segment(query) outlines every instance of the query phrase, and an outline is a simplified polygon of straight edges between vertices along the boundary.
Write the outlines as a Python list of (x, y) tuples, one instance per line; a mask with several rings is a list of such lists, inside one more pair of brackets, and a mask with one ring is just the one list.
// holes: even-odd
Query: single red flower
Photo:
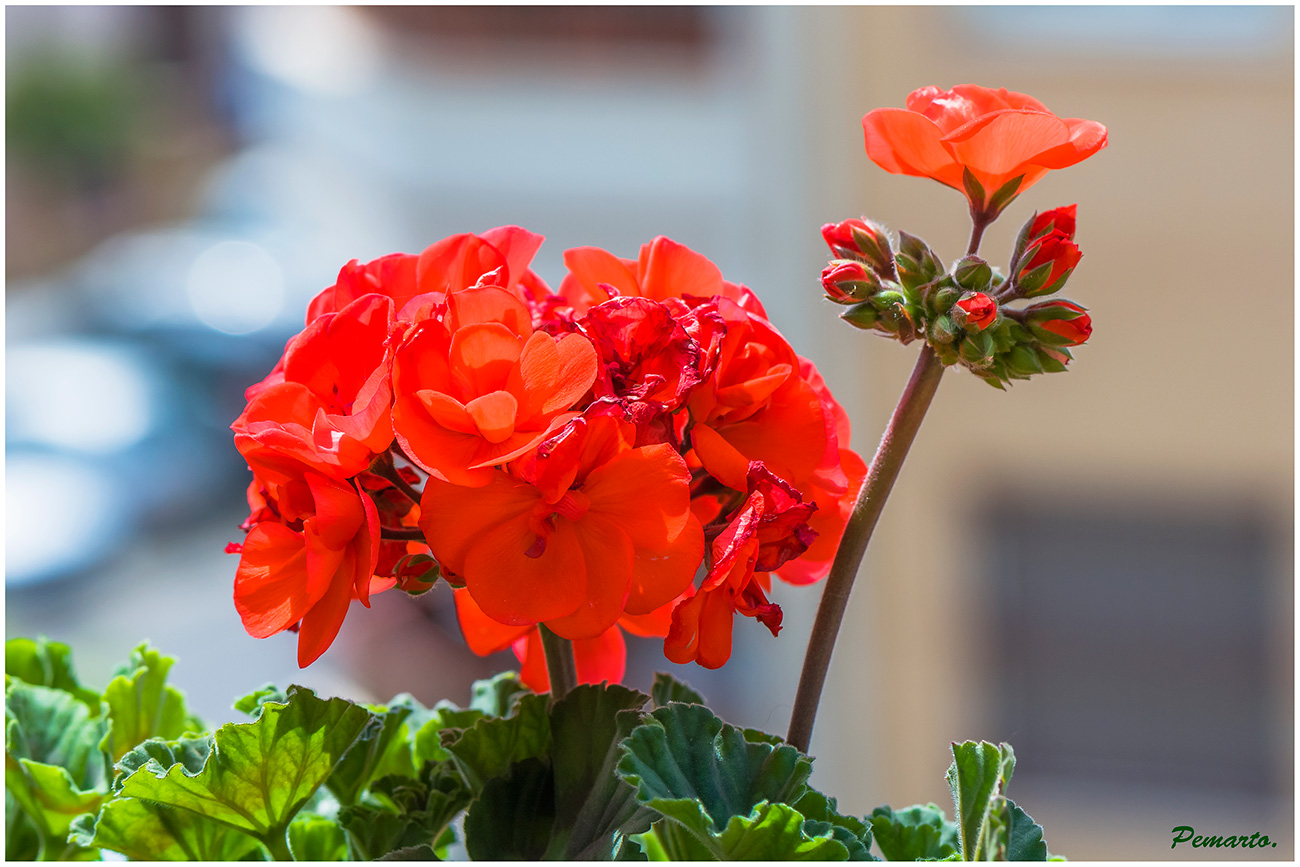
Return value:
[(850, 304), (866, 299), (879, 284), (862, 264), (849, 260), (837, 260), (830, 263), (822, 270), (821, 282), (827, 298), (837, 303)]
[(996, 320), (998, 312), (998, 307), (995, 301), (986, 294), (979, 292), (974, 292), (962, 297), (955, 305), (965, 313), (965, 327), (971, 328), (981, 332)]
[(287, 523), (267, 520), (254, 525), (245, 540), (234, 584), (234, 601), (247, 633), (260, 639), (298, 625), (298, 661), (301, 668), (311, 664), (327, 649), (338, 633), (352, 598), (358, 598), (368, 607), (370, 592), (392, 585), (391, 580), (371, 587), (379, 549), (379, 518), (371, 498), (351, 484), (308, 471), (298, 484), (305, 487), (312, 511)]
[(410, 459), (434, 476), (463, 486), (484, 483), (490, 478), (490, 468), (507, 462), (530, 450), (575, 415), (570, 408), (588, 391), (597, 375), (597, 354), (590, 340), (581, 334), (566, 334), (558, 339), (533, 329), (528, 308), (515, 296), (501, 287), (479, 286), (449, 295), (442, 320), (428, 320), (410, 331), (396, 350), (393, 365), (394, 402), (393, 421), (398, 441)]
[(625, 613), (646, 614), (676, 597), (690, 582), (703, 555), (703, 530), (689, 509), (689, 473), (682, 458), (667, 444), (632, 448), (633, 427), (606, 415), (576, 420), (508, 471), (492, 470), (486, 485), (465, 488), (433, 478), (426, 482), (421, 505), (421, 525), (436, 559), (460, 578), (486, 615), (506, 625), (531, 625), (542, 621), (563, 638), (594, 639)]
[(891, 173), (928, 177), (968, 194), (964, 177), (968, 171), (984, 190), (984, 200), (971, 202), (973, 210), (984, 210), (996, 194), (1013, 181), (1019, 180), (1011, 197), (1028, 189), (1049, 171), (1074, 165), (1107, 146), (1107, 129), (1094, 121), (1057, 117), (1035, 98), (1011, 91), (964, 84), (945, 91), (930, 85), (908, 95), (906, 108), (877, 108), (863, 118), (866, 148), (869, 158)]

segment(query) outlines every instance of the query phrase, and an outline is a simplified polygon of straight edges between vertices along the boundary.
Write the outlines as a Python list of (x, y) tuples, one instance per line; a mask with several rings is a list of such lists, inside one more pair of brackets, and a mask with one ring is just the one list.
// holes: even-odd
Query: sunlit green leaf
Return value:
[(145, 643), (135, 648), (128, 662), (105, 689), (103, 698), (109, 709), (111, 727), (101, 747), (115, 762), (138, 744), (152, 737), (174, 739), (188, 732), (199, 733), (186, 713), (183, 694), (166, 683), (167, 674), (175, 659), (163, 656)]
[(334, 820), (323, 816), (307, 813), (299, 813), (290, 824), (288, 830), (288, 845), (295, 861), (338, 861), (347, 860), (347, 840), (343, 828)]
[(285, 692), (275, 685), (268, 683), (262, 687), (236, 700), (233, 705), (234, 709), (253, 717), (260, 715), (262, 707), (266, 702), (285, 703), (287, 699)]
[(100, 714), (100, 695), (94, 691), (81, 686), (76, 678), (71, 661), (71, 650), (68, 645), (39, 637), (35, 639), (17, 638), (5, 642), (5, 670), (7, 687), (11, 678), (18, 679), (32, 685), (43, 686), (68, 692), (86, 705), (92, 716)]
[(450, 754), (443, 746), (443, 731), (468, 729), (485, 716), (483, 711), (475, 709), (461, 709), (447, 701), (440, 701), (429, 713), (428, 717), (420, 724), (413, 737), (413, 760), (417, 765), (427, 761), (440, 762), (450, 760)]
[(270, 842), (283, 833), (290, 820), (335, 768), (346, 751), (375, 719), (364, 707), (338, 698), (325, 700), (300, 687), (290, 687), (287, 704), (266, 703), (256, 722), (223, 725), (214, 735), (214, 749), (197, 775), (179, 763), (167, 768), (152, 759), (125, 780), (121, 793), (196, 812)]
[(93, 821), (88, 817), (81, 818), (70, 836), (80, 845), (109, 849), (137, 860), (194, 861), (219, 861), (238, 860), (258, 848), (258, 841), (251, 836), (186, 810), (152, 803), (129, 797), (120, 797), (107, 802)]
[(988, 818), (994, 806), (994, 800), (1004, 794), (1015, 765), (1014, 753), (1008, 744), (995, 745), (987, 742), (952, 743), (953, 762), (946, 774), (952, 793), (964, 860), (986, 860), (986, 837)]
[(335, 768), (326, 783), (342, 805), (354, 804), (362, 792), (372, 779), (386, 771), (393, 771), (413, 776), (415, 772), (411, 757), (411, 746), (405, 727), (405, 721), (414, 709), (408, 704), (395, 704), (381, 710), (370, 709), (378, 718), (380, 724), (367, 727), (360, 737)]

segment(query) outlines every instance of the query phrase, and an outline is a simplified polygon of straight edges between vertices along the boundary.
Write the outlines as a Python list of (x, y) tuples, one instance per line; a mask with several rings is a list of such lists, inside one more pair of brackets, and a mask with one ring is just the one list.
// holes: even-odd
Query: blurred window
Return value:
[(1024, 760), (1018, 772), (1114, 783), (1268, 794), (1275, 757), (1267, 689), (1277, 679), (1271, 667), (1267, 590), (1274, 539), (1261, 516), (1246, 510), (1196, 516), (1154, 508), (1061, 506), (1035, 501), (1006, 500), (988, 514), (993, 599), (991, 672), (997, 680), (992, 700), (1001, 716), (994, 730), (1013, 743)]

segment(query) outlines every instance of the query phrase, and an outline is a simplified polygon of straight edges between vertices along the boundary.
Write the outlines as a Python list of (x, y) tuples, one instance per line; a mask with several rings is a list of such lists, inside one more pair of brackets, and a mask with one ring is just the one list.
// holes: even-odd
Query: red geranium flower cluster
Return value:
[(849, 422), (810, 361), (796, 355), (748, 288), (726, 281), (710, 260), (664, 237), (654, 239), (631, 261), (592, 247), (566, 251), (567, 274), (554, 292), (528, 267), (543, 238), (516, 226), (445, 238), (418, 255), (393, 254), (363, 265), (353, 261), (310, 303), (305, 330), (290, 340), (273, 373), (247, 391), (248, 406), (234, 424), (235, 442), (255, 475), (234, 594), (245, 628), (257, 638), (296, 628), (300, 666), (313, 662), (335, 638), (351, 602), (396, 585), (413, 593), (426, 589), (430, 556), (451, 585), (469, 647), (482, 654), (513, 646), (530, 687), (547, 688), (538, 624), (573, 641), (580, 681), (620, 680), (626, 651), (621, 633), (665, 637), (668, 658), (717, 668), (729, 659), (733, 615), (752, 616), (777, 633), (782, 613), (767, 597), (771, 575), (802, 585), (826, 574), (866, 467), (848, 447)]

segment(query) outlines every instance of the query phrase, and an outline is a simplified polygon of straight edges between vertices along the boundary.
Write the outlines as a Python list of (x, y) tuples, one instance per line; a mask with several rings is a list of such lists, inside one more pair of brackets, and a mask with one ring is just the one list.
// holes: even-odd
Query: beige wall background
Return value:
[[(1000, 394), (960, 369), (948, 371), (880, 523), (855, 590), (830, 676), (844, 706), (823, 708), (812, 752), (837, 755), (815, 777), (854, 811), (882, 803), (951, 802), (943, 778), (949, 741), (981, 736), (990, 719), (979, 693), (988, 676), (988, 636), (968, 616), (983, 589), (969, 567), (982, 549), (970, 525), (990, 484), (1115, 502), (1250, 503), (1267, 508), (1280, 530), (1270, 591), (1274, 618), (1269, 638), (1277, 654), (1273, 753), (1277, 760), (1277, 798), (1267, 803), (1107, 790), (1017, 781), (1013, 792), (1046, 827), (1049, 846), (1074, 858), (1171, 858), (1168, 827), (1263, 827), (1279, 845), (1268, 856), (1289, 858), (1292, 844), (1293, 558), (1294, 91), (1292, 50), (1250, 49), (1227, 57), (1163, 56), (1160, 47), (1108, 56), (974, 36), (964, 9), (911, 7), (826, 10), (823, 33), (833, 47), (823, 74), (834, 77), (826, 113), (836, 126), (823, 160), (844, 183), (827, 197), (849, 206), (834, 219), (861, 213), (919, 235), (949, 260), (963, 252), (969, 226), (960, 195), (934, 182), (885, 174), (864, 158), (849, 122), (875, 106), (899, 105), (915, 86), (972, 82), (1031, 93), (1061, 115), (1102, 120), (1110, 129), (1110, 146), (1090, 161), (1047, 177), (1024, 194), (986, 235), (983, 249), (996, 264), (1031, 211), (1077, 202), (1083, 260), (1064, 294), (1090, 308), (1096, 330), (1066, 375), (1040, 376)], [(866, 396), (854, 411), (856, 447), (870, 455), (916, 358), (916, 349), (873, 337), (855, 341), (839, 335), (835, 393)], [(843, 747), (862, 730), (891, 745), (867, 755)]]

